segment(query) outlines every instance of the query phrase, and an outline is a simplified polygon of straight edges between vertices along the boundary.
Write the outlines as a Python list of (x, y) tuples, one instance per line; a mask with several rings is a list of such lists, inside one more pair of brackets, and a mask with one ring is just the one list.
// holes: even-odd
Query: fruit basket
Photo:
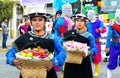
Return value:
[(53, 57), (52, 53), (49, 52), (45, 49), (38, 47), (37, 48), (31, 49), (26, 49), (21, 51), (17, 53), (16, 52), (16, 57), (21, 63), (21, 68), (20, 72), (23, 78), (46, 78), (47, 74), (47, 70), (46, 70), (45, 66), (49, 61), (49, 59), (50, 61)]
[(81, 64), (83, 59), (83, 55), (87, 55), (89, 47), (88, 48), (87, 44), (79, 43), (81, 42), (71, 41), (66, 41), (68, 42), (64, 42), (63, 45), (65, 49), (67, 54), (67, 58), (66, 58), (65, 62), (69, 63), (80, 64)]

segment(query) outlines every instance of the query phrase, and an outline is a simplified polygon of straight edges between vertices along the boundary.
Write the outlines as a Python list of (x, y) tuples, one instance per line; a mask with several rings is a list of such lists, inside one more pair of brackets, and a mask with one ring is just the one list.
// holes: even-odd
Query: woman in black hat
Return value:
[[(28, 14), (30, 18), (30, 22), (33, 29), (33, 30), (28, 32), (24, 34), (18, 38), (13, 42), (13, 47), (8, 51), (6, 55), (7, 59), (6, 63), (14, 66), (18, 68), (19, 69), (21, 69), (21, 63), (16, 59), (15, 54), (16, 53), (22, 50), (30, 48), (35, 48), (39, 46), (43, 48), (48, 50), (48, 51), (53, 53), (54, 55), (53, 59), (49, 61), (50, 62), (46, 65), (45, 65), (47, 72), (47, 77), (45, 78), (57, 78), (57, 76), (55, 71), (53, 67), (54, 66), (58, 66), (56, 65), (62, 66), (66, 57), (66, 54), (60, 42), (59, 43), (59, 38), (56, 36), (51, 38), (47, 33), (44, 28), (45, 28), (46, 21), (47, 19), (50, 15), (51, 14), (47, 14), (44, 10), (38, 9), (32, 9), (30, 13)], [(19, 77), (22, 78), (22, 77), (23, 76)]]
[(77, 64), (69, 63), (66, 62), (65, 64), (64, 73), (64, 78), (93, 78), (92, 71), (91, 63), (90, 60), (89, 55), (92, 54), (90, 55), (95, 55), (97, 51), (97, 46), (96, 48), (95, 41), (93, 35), (87, 32), (86, 29), (86, 25), (85, 27), (86, 22), (86, 18), (85, 15), (81, 14), (76, 14), (75, 17), (75, 22), (76, 28), (75, 30), (71, 30), (63, 34), (63, 39), (66, 41), (73, 40), (78, 42), (85, 43), (90, 47), (89, 52), (86, 53), (88, 54), (83, 55), (83, 60), (81, 64)]

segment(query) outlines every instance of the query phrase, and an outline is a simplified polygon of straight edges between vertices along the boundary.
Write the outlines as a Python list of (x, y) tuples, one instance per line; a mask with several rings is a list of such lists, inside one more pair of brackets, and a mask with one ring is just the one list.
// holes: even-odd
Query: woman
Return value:
[[(16, 53), (22, 50), (29, 48), (34, 48), (38, 46), (39, 46), (45, 49), (48, 49), (49, 52), (54, 52), (54, 58), (51, 60), (50, 61), (47, 65), (45, 65), (47, 72), (47, 78), (57, 78), (56, 72), (55, 71), (53, 67), (54, 66), (59, 65), (59, 66), (61, 65), (62, 66), (66, 57), (66, 54), (60, 42), (59, 43), (59, 38), (57, 36), (53, 38), (53, 36), (51, 39), (44, 29), (47, 18), (47, 16), (45, 16), (50, 14), (45, 13), (44, 10), (38, 9), (32, 9), (30, 15), (29, 13), (30, 21), (30, 22), (33, 28), (33, 30), (26, 33), (21, 36), (13, 42), (13, 47), (8, 51), (6, 55), (7, 59), (6, 63), (7, 61), (7, 65), (8, 64), (12, 65), (18, 68), (19, 69), (21, 69), (21, 66), (17, 59), (15, 57), (15, 53)], [(20, 78), (22, 78), (21, 76)]]
[(19, 30), (21, 35), (29, 31), (31, 31), (30, 20), (27, 18), (25, 18), (25, 24), (20, 26)]
[(89, 56), (90, 54), (92, 55), (96, 55), (97, 49), (96, 44), (95, 46), (95, 41), (93, 35), (92, 35), (86, 31), (86, 25), (85, 27), (86, 22), (86, 18), (85, 15), (81, 14), (76, 14), (75, 17), (75, 22), (76, 28), (75, 30), (71, 30), (65, 33), (63, 36), (66, 41), (68, 40), (72, 40), (83, 43), (87, 43), (88, 47), (89, 45), (90, 47), (89, 51), (87, 55), (83, 55), (83, 59), (84, 58), (82, 62), (82, 64), (75, 64), (69, 63), (65, 63), (64, 76), (64, 78), (93, 78), (92, 71), (92, 69), (90, 60)]

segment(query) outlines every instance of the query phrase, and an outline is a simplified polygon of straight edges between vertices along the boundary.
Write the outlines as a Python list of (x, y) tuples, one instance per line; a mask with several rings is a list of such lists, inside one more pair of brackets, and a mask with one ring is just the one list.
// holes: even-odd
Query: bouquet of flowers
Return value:
[(81, 55), (87, 55), (89, 51), (88, 52), (89, 46), (88, 48), (87, 44), (82, 43), (74, 41), (66, 41), (68, 42), (64, 42), (63, 45), (67, 53), (67, 55), (66, 62), (70, 63), (81, 64), (82, 62), (83, 56)]
[(30, 48), (23, 50), (17, 53), (16, 54), (16, 58), (19, 59), (20, 63), (21, 61), (21, 67), (22, 67), (20, 71), (23, 78), (46, 78), (47, 74), (47, 72), (45, 66), (49, 61), (50, 60), (53, 58), (53, 54), (47, 51), (49, 50), (45, 49), (44, 49), (40, 47), (38, 47), (36, 48), (30, 49)]

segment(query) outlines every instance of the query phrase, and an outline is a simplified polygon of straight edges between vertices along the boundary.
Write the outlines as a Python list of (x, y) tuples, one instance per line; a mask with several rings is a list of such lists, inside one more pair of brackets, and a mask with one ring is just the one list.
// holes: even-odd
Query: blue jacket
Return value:
[(114, 37), (119, 37), (120, 39), (120, 32), (116, 31), (112, 26), (109, 26), (108, 31), (106, 44), (106, 48), (110, 48), (110, 46), (117, 46), (119, 42), (112, 41), (110, 40)]
[[(55, 36), (51, 36), (48, 38), (53, 39), (54, 43), (54, 51), (55, 49), (54, 54), (54, 58), (51, 60), (54, 66), (57, 66), (58, 65), (60, 70), (62, 70), (62, 67), (66, 58), (66, 53), (60, 42), (60, 41), (59, 37)], [(12, 46), (10, 50), (6, 53), (6, 59), (7, 57), (6, 63), (11, 65), (14, 66), (13, 62), (16, 58), (15, 53), (17, 53), (18, 52), (14, 46)]]

